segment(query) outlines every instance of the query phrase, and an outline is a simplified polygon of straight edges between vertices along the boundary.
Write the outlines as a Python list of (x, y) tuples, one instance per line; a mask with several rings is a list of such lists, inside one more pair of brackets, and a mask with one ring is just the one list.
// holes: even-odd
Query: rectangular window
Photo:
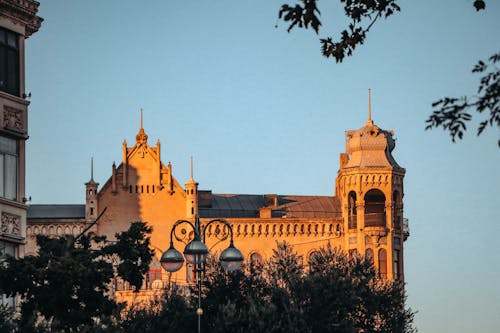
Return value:
[(393, 274), (395, 279), (399, 279), (400, 277), (400, 251), (398, 250), (394, 250), (393, 253), (393, 259), (394, 263), (393, 268)]
[(0, 197), (2, 197), (11, 200), (16, 200), (17, 198), (18, 167), (17, 140), (4, 137), (0, 137)]
[(19, 39), (18, 34), (0, 27), (0, 90), (18, 96), (20, 95), (20, 75), (19, 52)]
[[(7, 255), (14, 257), (17, 257), (17, 251), (18, 245), (3, 241), (0, 241), (0, 265), (2, 261)], [(5, 306), (3, 307), (12, 308), (14, 307), (14, 297), (8, 297), (0, 292), (0, 307)]]

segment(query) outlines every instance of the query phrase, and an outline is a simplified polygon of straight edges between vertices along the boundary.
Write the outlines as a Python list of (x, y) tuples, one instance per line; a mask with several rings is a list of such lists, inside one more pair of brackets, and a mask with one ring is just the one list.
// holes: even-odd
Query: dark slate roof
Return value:
[(265, 204), (264, 196), (260, 195), (222, 194), (212, 194), (210, 207), (199, 207), (199, 215), (203, 218), (215, 218), (219, 217), (223, 218), (227, 218), (231, 217), (236, 218), (254, 218), (259, 216), (259, 208), (263, 207)]
[[(320, 218), (327, 217), (341, 217), (341, 208), (339, 199), (335, 197), (323, 196), (303, 196), (279, 195), (277, 205), (275, 206), (269, 206), (272, 210), (272, 217)], [(199, 207), (199, 213), (201, 218), (254, 218), (259, 216), (259, 209), (266, 206), (266, 200), (264, 195), (217, 194), (212, 194), (210, 207)]]
[(30, 219), (54, 219), (77, 218), (85, 218), (85, 205), (79, 204), (33, 204), (28, 207), (27, 218)]

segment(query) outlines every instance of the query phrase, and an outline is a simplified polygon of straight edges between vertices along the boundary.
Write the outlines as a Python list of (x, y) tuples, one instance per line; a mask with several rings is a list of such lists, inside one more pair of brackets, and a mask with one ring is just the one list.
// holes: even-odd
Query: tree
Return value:
[[(473, 117), (469, 110), (475, 110), (479, 114), (489, 113), (483, 117), (483, 119), (478, 126), (477, 135), (481, 135), (488, 126), (495, 126), (500, 128), (500, 69), (494, 65), (500, 61), (500, 53), (492, 55), (489, 59), (489, 64), (481, 61), (473, 68), (472, 73), (486, 73), (481, 79), (477, 92), (478, 96), (470, 97), (464, 96), (456, 98), (445, 97), (433, 103), (432, 107), (440, 107), (426, 121), (427, 124), (426, 129), (441, 127), (445, 130), (449, 131), (452, 141), (455, 142), (457, 138), (462, 139), (464, 132), (467, 130), (466, 123), (472, 120)], [(498, 145), (500, 148), (500, 140), (498, 140)]]
[(178, 333), (195, 331), (195, 309), (189, 303), (190, 298), (183, 295), (184, 289), (176, 286), (168, 286), (163, 294), (159, 297), (152, 300), (148, 307), (136, 307), (124, 312), (123, 320), (120, 325), (121, 331), (125, 333), (172, 332)]
[[(494, 65), (500, 60), (500, 52), (489, 57), (489, 65), (481, 60), (474, 68), (472, 73), (488, 73), (481, 78), (477, 93), (479, 97), (471, 97), (463, 96), (459, 98), (445, 97), (433, 103), (432, 108), (438, 107), (426, 121), (426, 130), (440, 127), (449, 132), (453, 142), (463, 138), (463, 134), (467, 130), (466, 125), (473, 117), (468, 111), (474, 109), (479, 114), (490, 113), (479, 123), (477, 135), (482, 134), (486, 127), (490, 126), (500, 128), (500, 69)], [(322, 55), (328, 58), (333, 57), (338, 64), (343, 61), (346, 56), (352, 56), (356, 47), (363, 44), (372, 26), (381, 18), (386, 19), (401, 10), (396, 0), (339, 0), (344, 8), (344, 13), (350, 22), (347, 28), (341, 31), (338, 38), (333, 36), (320, 39)], [(289, 24), (287, 31), (289, 32), (294, 28), (313, 29), (318, 35), (321, 24), (320, 17), (321, 13), (317, 6), (318, 0), (296, 0), (294, 6), (283, 4), (279, 10), (278, 17)], [(472, 3), (476, 11), (484, 10), (486, 6), (485, 0), (476, 0)], [(500, 148), (500, 139), (497, 144)]]
[(377, 274), (370, 260), (356, 255), (350, 258), (344, 253), (329, 245), (320, 249), (318, 254), (309, 259), (311, 268), (305, 275), (302, 282), (298, 299), (302, 306), (305, 320), (310, 324), (311, 332), (360, 332), (414, 332), (412, 325), (414, 314), (411, 310), (405, 308), (405, 300), (404, 285), (399, 281), (389, 281), (378, 278)]
[(120, 261), (117, 272), (120, 277), (139, 289), (142, 283), (142, 277), (148, 269), (153, 253), (149, 248), (149, 235), (153, 229), (142, 222), (134, 222), (127, 231), (117, 234), (117, 242), (107, 242), (105, 237), (92, 235), (83, 235), (76, 239), (72, 237), (49, 238), (44, 236), (37, 236), (39, 251), (38, 255), (17, 259), (9, 256), (0, 267), (0, 283), (3, 293), (11, 296), (20, 295), (22, 299), (20, 319), (16, 322), (20, 332), (36, 328), (41, 322), (48, 331), (76, 332), (97, 322), (112, 323), (121, 308), (111, 297), (111, 283), (115, 275), (111, 257), (117, 257)]
[(292, 332), (307, 332), (307, 324), (303, 319), (300, 309), (295, 303), (290, 289), (292, 281), (294, 287), (297, 280), (302, 273), (303, 267), (299, 262), (299, 258), (296, 253), (291, 251), (291, 247), (287, 244), (279, 244), (270, 260), (265, 264), (263, 269), (251, 272), (250, 267), (246, 266), (241, 270), (230, 272), (224, 271), (218, 262), (212, 258), (207, 266), (206, 279), (203, 300), (205, 311), (203, 322), (205, 329), (211, 332)]
[[(213, 257), (207, 262), (202, 298), (203, 315), (202, 320), (203, 330), (211, 332), (321, 332), (388, 332), (405, 333), (414, 331), (412, 326), (414, 313), (405, 307), (405, 298), (404, 287), (402, 282), (381, 280), (370, 261), (359, 258), (349, 258), (342, 252), (329, 246), (320, 249), (319, 254), (309, 262), (309, 270), (304, 266), (302, 257), (296, 253), (291, 245), (285, 242), (277, 244), (270, 259), (264, 263), (261, 270), (251, 270), (246, 266), (236, 272), (225, 272)], [(180, 308), (190, 313), (190, 322), (195, 323), (197, 289), (193, 287)], [(158, 319), (150, 312), (150, 317), (140, 318), (141, 322), (154, 322)], [(191, 332), (191, 328), (185, 327), (174, 332)], [(176, 322), (176, 315), (171, 314), (170, 320)], [(169, 320), (163, 316), (163, 321)], [(187, 317), (183, 311), (183, 318)]]

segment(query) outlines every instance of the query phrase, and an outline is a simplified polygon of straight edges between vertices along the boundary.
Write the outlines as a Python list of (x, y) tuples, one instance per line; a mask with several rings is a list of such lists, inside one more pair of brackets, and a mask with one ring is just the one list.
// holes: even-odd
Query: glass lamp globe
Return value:
[(168, 272), (173, 272), (177, 271), (182, 267), (184, 260), (182, 254), (171, 245), (169, 249), (163, 253), (161, 258), (160, 261), (161, 266)]
[(204, 243), (199, 240), (195, 239), (186, 245), (184, 252), (185, 257), (188, 262), (194, 265), (198, 265), (205, 262), (207, 256), (209, 251), (207, 247)]
[(230, 246), (221, 253), (220, 258), (220, 262), (224, 270), (229, 271), (234, 271), (240, 268), (241, 265), (243, 261), (243, 256), (241, 252), (241, 251), (234, 247), (233, 243), (231, 242)]

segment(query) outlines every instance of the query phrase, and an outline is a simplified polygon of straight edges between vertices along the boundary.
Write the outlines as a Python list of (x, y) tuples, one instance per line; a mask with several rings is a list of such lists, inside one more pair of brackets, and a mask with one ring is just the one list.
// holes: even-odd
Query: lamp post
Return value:
[[(241, 251), (234, 247), (233, 240), (233, 233), (231, 225), (225, 219), (214, 219), (209, 221), (205, 226), (202, 233), (199, 217), (196, 215), (194, 224), (187, 220), (177, 220), (172, 227), (170, 235), (170, 246), (168, 250), (163, 253), (160, 262), (161, 266), (168, 272), (177, 272), (183, 265), (185, 256), (187, 263), (194, 264), (198, 288), (198, 307), (196, 311), (198, 318), (198, 332), (201, 332), (201, 316), (203, 312), (201, 305), (202, 274), (204, 270), (203, 266), (208, 255), (209, 251), (205, 243), (206, 229), (213, 223), (219, 223), (224, 225), (228, 228), (230, 236), (230, 245), (221, 254), (219, 260), (224, 270), (231, 271), (237, 270), (241, 265), (243, 261), (243, 257)], [(173, 235), (176, 227), (182, 224), (187, 224), (194, 230), (194, 239), (187, 244), (183, 252), (184, 256), (174, 247), (173, 240)]]

